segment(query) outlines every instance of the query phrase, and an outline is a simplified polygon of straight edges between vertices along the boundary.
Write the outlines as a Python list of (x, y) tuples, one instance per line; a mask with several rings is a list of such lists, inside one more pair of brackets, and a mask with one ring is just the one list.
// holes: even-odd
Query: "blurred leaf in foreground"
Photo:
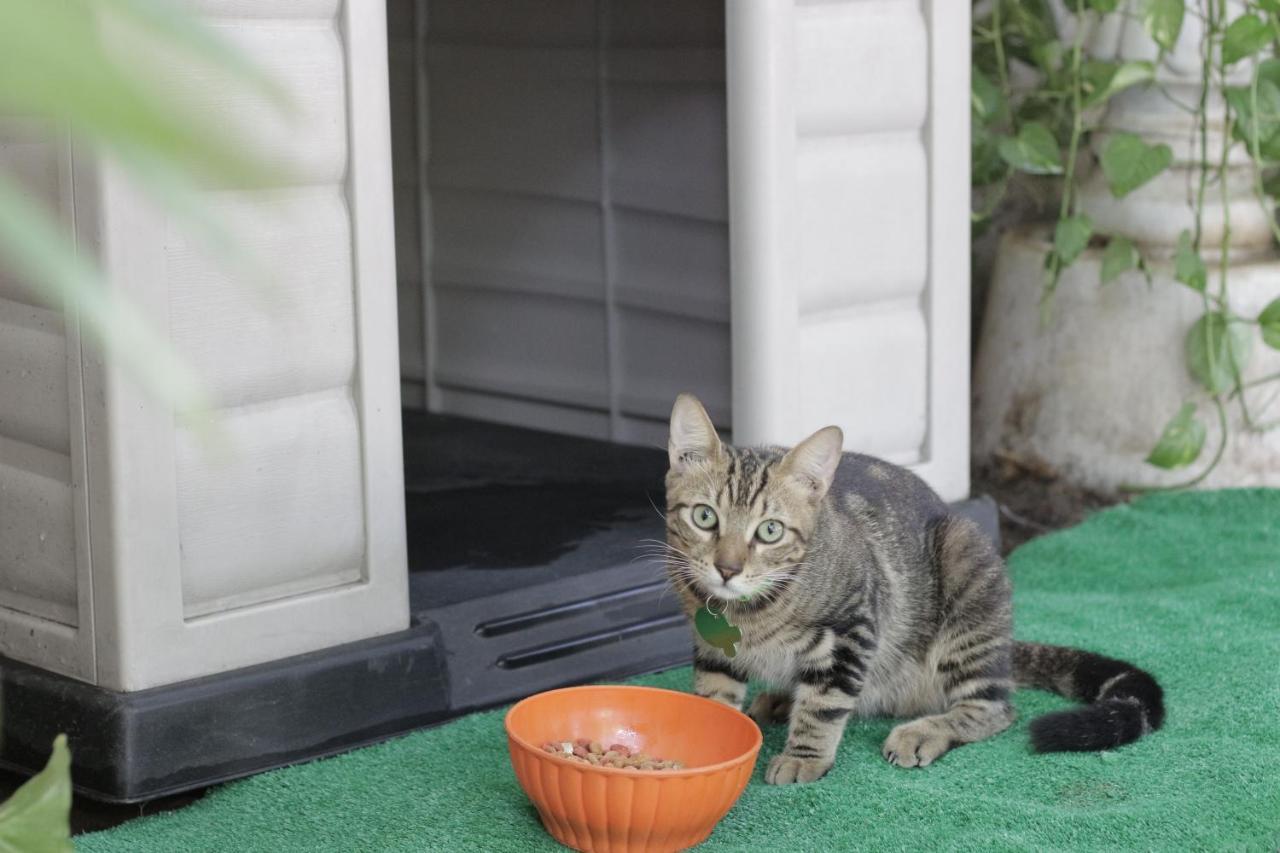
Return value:
[[(203, 78), (248, 91), (286, 116), (290, 105), (282, 89), (216, 33), (174, 5), (147, 0), (0, 0), (0, 122), (7, 116), (52, 120), (121, 168), (140, 187), (195, 232), (223, 262), (247, 271), (251, 266), (233, 236), (205, 208), (199, 190), (202, 186), (253, 187), (281, 180), (282, 164), (268, 162), (214, 116), (198, 113), (173, 80)], [(23, 280), (53, 306), (65, 305), (78, 315), (82, 328), (151, 392), (171, 402), (180, 413), (203, 410), (205, 399), (195, 376), (178, 362), (165, 339), (118, 298), (116, 291), (128, 292), (127, 281), (109, 288), (90, 258), (81, 257), (55, 217), (0, 173), (0, 258), (25, 276)], [(251, 282), (254, 276), (241, 274), (236, 280)]]
[(70, 840), (69, 817), (71, 801), (70, 758), (65, 735), (59, 735), (54, 742), (52, 754), (45, 768), (25, 783), (6, 801), (0, 805), (0, 853), (72, 853), (73, 847)]
[(0, 173), (0, 256), (27, 281), (40, 281), (46, 288), (74, 305), (82, 320), (82, 329), (105, 351), (114, 355), (141, 384), (170, 401), (179, 412), (195, 413), (207, 409), (207, 401), (197, 379), (184, 364), (170, 355), (168, 345), (148, 323), (107, 289), (92, 266), (71, 247), (51, 214), (26, 196)]

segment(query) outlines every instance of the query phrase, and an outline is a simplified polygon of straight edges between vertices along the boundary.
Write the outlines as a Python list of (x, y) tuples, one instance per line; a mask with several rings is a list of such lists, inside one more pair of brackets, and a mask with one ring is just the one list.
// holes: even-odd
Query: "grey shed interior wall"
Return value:
[(723, 0), (568, 0), (534, 3), (497, 0), (393, 0), (389, 16), (403, 405), (631, 443), (665, 444), (665, 423), (675, 393), (693, 389), (722, 426), (729, 427), (730, 363)]

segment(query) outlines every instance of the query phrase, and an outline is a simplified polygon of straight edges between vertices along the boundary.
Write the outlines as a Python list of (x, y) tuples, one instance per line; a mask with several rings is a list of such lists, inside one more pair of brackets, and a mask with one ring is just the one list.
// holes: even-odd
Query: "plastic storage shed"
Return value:
[[(409, 618), (398, 380), (406, 405), (635, 444), (662, 442), (664, 415), (676, 391), (693, 388), (736, 441), (791, 443), (822, 423), (840, 423), (851, 446), (914, 467), (949, 500), (968, 496), (967, 5), (946, 0), (730, 0), (726, 3), (567, 0), (553, 4), (450, 0), (392, 4), (392, 76), (388, 83), (386, 7), (372, 0), (197, 0), (198, 12), (272, 71), (304, 107), (301, 131), (271, 126), (261, 105), (208, 92), (206, 105), (299, 163), (300, 182), (267, 190), (210, 189), (210, 200), (281, 273), (285, 310), (269, 317), (110, 169), (60, 137), (17, 121), (0, 122), (0, 166), (55, 207), (86, 251), (210, 381), (240, 454), (211, 461), (170, 414), (81, 342), (75, 317), (40, 303), (0, 267), (0, 640), (1, 764), (36, 767), (52, 726), (79, 732), (78, 783), (97, 796), (134, 800), (371, 740), (438, 717), (441, 682), (411, 672), (438, 642), (438, 627)], [(388, 101), (396, 102), (395, 203)]]

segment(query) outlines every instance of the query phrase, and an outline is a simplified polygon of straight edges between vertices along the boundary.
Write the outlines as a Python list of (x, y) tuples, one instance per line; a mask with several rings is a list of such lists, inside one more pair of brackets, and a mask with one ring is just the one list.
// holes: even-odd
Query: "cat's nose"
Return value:
[(742, 572), (742, 565), (726, 562), (716, 562), (715, 567), (717, 571), (726, 582)]

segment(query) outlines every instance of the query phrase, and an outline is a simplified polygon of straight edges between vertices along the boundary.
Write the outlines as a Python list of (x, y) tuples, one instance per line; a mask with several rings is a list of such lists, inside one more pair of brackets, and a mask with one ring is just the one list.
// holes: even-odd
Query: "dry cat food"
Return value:
[(548, 741), (541, 746), (544, 751), (561, 757), (582, 763), (623, 769), (654, 770), (674, 770), (683, 769), (683, 764), (673, 760), (664, 760), (649, 756), (642, 752), (632, 752), (627, 746), (620, 744), (611, 744), (606, 749), (601, 742), (578, 738), (576, 741)]

